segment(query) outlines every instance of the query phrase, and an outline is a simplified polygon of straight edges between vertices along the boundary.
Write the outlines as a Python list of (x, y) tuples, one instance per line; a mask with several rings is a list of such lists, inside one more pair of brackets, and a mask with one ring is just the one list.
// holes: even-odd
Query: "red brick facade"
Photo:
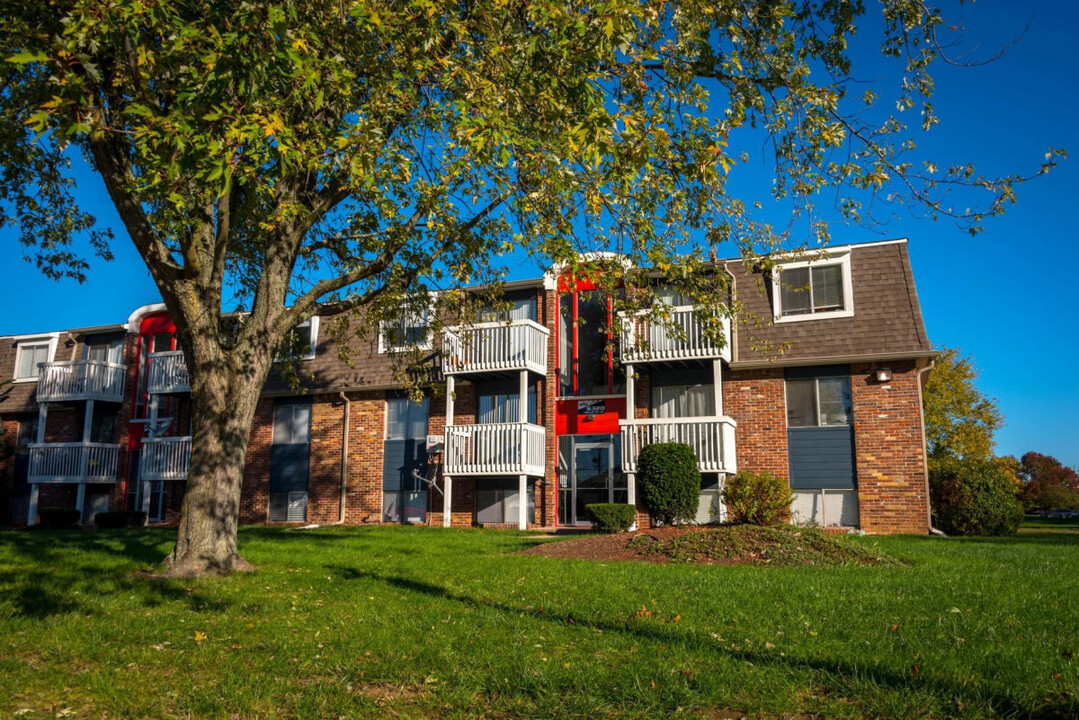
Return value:
[[(920, 366), (914, 359), (875, 363), (866, 355), (866, 362), (851, 364), (856, 477), (861, 528), (874, 533), (927, 533), (929, 522), (920, 391)], [(310, 392), (311, 420), (307, 523), (327, 524), (340, 521), (343, 458), (345, 462), (345, 523), (354, 525), (383, 522), (383, 460), (388, 382), (372, 388), (356, 379), (358, 374), (342, 371), (332, 377), (351, 378), (358, 386), (347, 386), (349, 423), (345, 428), (346, 405), (337, 388), (321, 387)], [(722, 366), (722, 414), (736, 420), (735, 443), (738, 469), (790, 477), (783, 356), (772, 366), (760, 368), (757, 362), (739, 361)], [(558, 367), (559, 329), (557, 293), (536, 286), (538, 323), (548, 329), (547, 374), (537, 387), (538, 423), (545, 427), (546, 464), (543, 478), (529, 478), (535, 489), (535, 527), (556, 527), (559, 501), (556, 405), (559, 390)], [(240, 509), (241, 523), (268, 523), (270, 501), (269, 484), (275, 398), (265, 396), (258, 404), (247, 450)], [(88, 487), (88, 493), (109, 493), (112, 508), (122, 508), (132, 492), (127, 486), (133, 389), (138, 387), (137, 334), (128, 333), (125, 344), (127, 396), (119, 411), (117, 443), (121, 446), (117, 483)], [(45, 435), (46, 443), (81, 440), (85, 402), (49, 405)], [(484, 480), (454, 476), (452, 490), (452, 525), (473, 527), (477, 522), (477, 490)], [(454, 424), (471, 424), (477, 420), (476, 376), (465, 376), (457, 381), (454, 403)], [(647, 365), (636, 366), (633, 418), (648, 419), (651, 387)], [(22, 404), (0, 417), (4, 433), (0, 443), (15, 446), (19, 417), (37, 411), (24, 387)], [(169, 435), (187, 435), (192, 410), (189, 398), (179, 395), (171, 397)], [(76, 485), (40, 485), (39, 506), (75, 504)], [(0, 450), (0, 513), (12, 503), (13, 453)], [(429, 403), (429, 434), (445, 435), (446, 398), (436, 390)], [(185, 482), (167, 483), (166, 523), (178, 519)], [(434, 489), (428, 493), (428, 523), (442, 524), (442, 495)], [(381, 378), (380, 364), (389, 365), (376, 351), (365, 355), (364, 374)], [(318, 364), (332, 363), (332, 341), (320, 338)], [(876, 369), (890, 367), (893, 379), (885, 383), (876, 381)], [(65, 345), (76, 358), (78, 337), (73, 330)], [(873, 267), (885, 267), (891, 261), (886, 253), (876, 253)], [(642, 507), (638, 514), (638, 525), (648, 528), (650, 520)], [(0, 362), (13, 357), (10, 348), (0, 343)], [(812, 323), (796, 323), (799, 333), (809, 333)], [(804, 346), (795, 360), (805, 366)], [(433, 455), (428, 460), (437, 467), (443, 458)], [(918, 333), (919, 315), (911, 332)]]
[[(912, 362), (858, 364), (851, 367), (852, 398), (854, 411), (854, 435), (861, 527), (871, 533), (927, 533), (930, 528), (919, 371)], [(892, 377), (889, 382), (877, 382), (876, 371), (885, 368), (891, 369)]]

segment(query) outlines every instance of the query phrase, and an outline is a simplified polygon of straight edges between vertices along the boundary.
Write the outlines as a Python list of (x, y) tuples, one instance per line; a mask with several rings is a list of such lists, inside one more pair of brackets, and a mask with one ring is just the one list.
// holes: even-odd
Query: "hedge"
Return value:
[(112, 528), (135, 527), (145, 525), (146, 513), (142, 511), (113, 511), (97, 513), (94, 518), (95, 525), (100, 528)]
[(769, 525), (781, 524), (789, 521), (793, 495), (786, 480), (766, 471), (758, 474), (746, 471), (741, 471), (732, 477), (727, 478), (722, 494), (727, 511), (727, 522), (738, 524)]
[(619, 503), (596, 503), (586, 505), (586, 509), (592, 517), (594, 529), (601, 532), (610, 533), (624, 532), (634, 524), (636, 517), (636, 509), (634, 505)]
[(930, 475), (930, 496), (934, 526), (951, 535), (1014, 535), (1024, 517), (1024, 509), (1007, 474), (992, 461), (950, 459), (935, 463)]

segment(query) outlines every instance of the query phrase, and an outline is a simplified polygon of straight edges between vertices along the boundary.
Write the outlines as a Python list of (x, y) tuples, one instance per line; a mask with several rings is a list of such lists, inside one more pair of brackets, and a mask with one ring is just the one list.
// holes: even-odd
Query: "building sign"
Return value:
[(591, 400), (579, 400), (577, 403), (577, 412), (579, 415), (590, 416), (602, 415), (607, 412), (606, 399), (593, 399)]

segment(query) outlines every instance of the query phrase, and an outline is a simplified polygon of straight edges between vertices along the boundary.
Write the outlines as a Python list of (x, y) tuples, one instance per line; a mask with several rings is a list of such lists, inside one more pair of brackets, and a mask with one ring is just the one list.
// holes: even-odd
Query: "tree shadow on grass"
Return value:
[(384, 575), (337, 565), (325, 565), (326, 569), (344, 580), (373, 580), (404, 590), (433, 598), (451, 601), (472, 609), (497, 611), (512, 617), (529, 616), (541, 622), (564, 626), (571, 623), (585, 629), (595, 629), (628, 637), (634, 641), (647, 641), (661, 646), (679, 644), (701, 650), (720, 657), (747, 662), (761, 668), (807, 669), (854, 680), (870, 679), (877, 684), (901, 691), (929, 691), (938, 697), (949, 698), (969, 707), (985, 701), (998, 715), (1042, 719), (1079, 717), (1079, 698), (1052, 700), (1041, 706), (1029, 707), (1010, 695), (986, 691), (979, 697), (960, 685), (940, 680), (917, 678), (884, 666), (855, 665), (832, 659), (799, 658), (772, 653), (725, 647), (703, 636), (662, 626), (648, 626), (634, 622), (620, 623), (588, 620), (569, 612), (554, 613), (531, 607), (517, 607), (506, 603), (478, 598), (438, 585), (398, 575)]
[(227, 604), (183, 584), (149, 577), (137, 571), (158, 565), (164, 555), (161, 548), (164, 537), (160, 531), (139, 529), (107, 531), (53, 531), (11, 532), (0, 534), (0, 590), (11, 604), (11, 616), (38, 619), (73, 613), (91, 614), (111, 598), (122, 598), (133, 607), (149, 609), (171, 602), (181, 601), (194, 611), (220, 612), (227, 608)]

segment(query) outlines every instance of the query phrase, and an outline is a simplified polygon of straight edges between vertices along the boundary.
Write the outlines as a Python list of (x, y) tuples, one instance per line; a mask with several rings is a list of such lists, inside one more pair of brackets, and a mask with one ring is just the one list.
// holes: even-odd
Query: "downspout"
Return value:
[(930, 534), (944, 534), (932, 527), (932, 517), (930, 503), (929, 475), (927, 449), (924, 412), (924, 389), (923, 376), (935, 367), (935, 359), (930, 359), (926, 367), (919, 369), (917, 373), (917, 377), (919, 394), (919, 406), (921, 426), (921, 433), (923, 460), (923, 466), (925, 481), (925, 485), (927, 512), (927, 524), (930, 529)]
[(342, 434), (342, 450), (340, 472), (339, 518), (336, 524), (343, 525), (346, 519), (346, 496), (348, 472), (348, 459), (350, 416), (350, 408), (351, 402), (345, 392), (341, 391), (338, 395), (344, 403), (344, 408)]

